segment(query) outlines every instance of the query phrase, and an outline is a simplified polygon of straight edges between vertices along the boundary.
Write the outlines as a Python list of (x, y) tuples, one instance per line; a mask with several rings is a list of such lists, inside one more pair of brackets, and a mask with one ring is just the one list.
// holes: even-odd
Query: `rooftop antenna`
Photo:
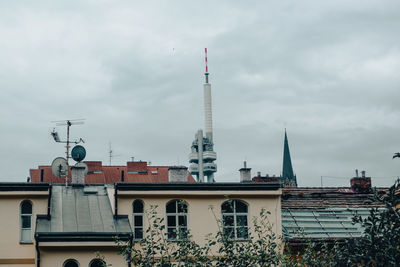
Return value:
[(111, 142), (109, 142), (109, 166), (111, 166), (112, 159), (113, 155), (112, 154), (113, 152), (111, 146)]
[(207, 52), (207, 48), (205, 48), (205, 82), (208, 83), (209, 83), (208, 76), (209, 75), (208, 68), (208, 61)]
[[(78, 144), (82, 142), (83, 144), (84, 142), (83, 138), (78, 139), (80, 140), (70, 141), (70, 127), (73, 125), (77, 125), (84, 124), (84, 119), (74, 119), (72, 120), (66, 120), (52, 121), (52, 123), (55, 123), (57, 127), (58, 126), (67, 126), (67, 140), (64, 141), (60, 139), (58, 132), (54, 128), (51, 134), (54, 139), (55, 142), (60, 143), (65, 143), (66, 145), (66, 163), (68, 167), (69, 165), (69, 159), (71, 158), (69, 150), (70, 150), (70, 143)], [(67, 186), (68, 175), (66, 175), (66, 184)]]
[(81, 137), (79, 140), (71, 141), (69, 136), (70, 134), (70, 127), (73, 125), (80, 125), (85, 123), (83, 121), (86, 119), (75, 119), (73, 120), (68, 120), (52, 121), (52, 123), (56, 123), (56, 126), (67, 126), (67, 140), (65, 141), (60, 140), (58, 133), (54, 128), (52, 133), (51, 131), (51, 134), (56, 142), (61, 143), (66, 143), (66, 154), (67, 164), (69, 161), (70, 155), (69, 151), (70, 147), (70, 143), (78, 144), (79, 143), (84, 143), (84, 141)]
[(119, 156), (121, 155), (116, 155), (112, 154), (115, 152), (112, 150), (111, 142), (109, 142), (109, 153), (108, 151), (109, 155), (109, 166), (111, 166), (112, 162), (112, 158), (115, 157)]

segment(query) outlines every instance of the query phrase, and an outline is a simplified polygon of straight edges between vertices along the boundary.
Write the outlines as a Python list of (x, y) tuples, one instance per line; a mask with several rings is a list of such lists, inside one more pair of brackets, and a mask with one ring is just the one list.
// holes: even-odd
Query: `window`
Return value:
[(101, 267), (105, 266), (106, 263), (103, 260), (99, 259), (94, 259), (89, 263), (89, 267)]
[(168, 239), (173, 240), (187, 239), (187, 203), (182, 200), (173, 200), (168, 202), (166, 206), (167, 223), (167, 227)]
[(28, 200), (26, 200), (21, 203), (20, 208), (20, 230), (21, 228), (20, 237), (20, 242), (23, 243), (32, 243), (32, 203)]
[(63, 265), (63, 267), (79, 267), (79, 263), (75, 260), (73, 259), (69, 259), (65, 261)]
[(143, 221), (144, 215), (144, 205), (142, 201), (140, 200), (135, 200), (133, 203), (133, 224), (134, 238), (135, 240), (139, 240), (143, 239), (143, 225), (144, 219)]
[(238, 200), (228, 200), (223, 203), (221, 207), (222, 212), (223, 230), (224, 235), (230, 239), (235, 240), (244, 240), (248, 238), (248, 206), (245, 202)]

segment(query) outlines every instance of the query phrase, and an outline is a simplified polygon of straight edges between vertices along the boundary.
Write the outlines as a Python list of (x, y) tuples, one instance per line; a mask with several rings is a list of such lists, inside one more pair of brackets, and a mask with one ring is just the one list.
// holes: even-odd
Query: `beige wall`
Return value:
[[(132, 203), (135, 199), (139, 199), (143, 201), (145, 206), (145, 210), (149, 209), (151, 205), (158, 205), (157, 214), (161, 217), (166, 217), (165, 207), (167, 202), (174, 199), (180, 199), (188, 202), (188, 228), (193, 236), (194, 241), (199, 244), (204, 244), (206, 235), (210, 233), (217, 233), (218, 227), (214, 214), (217, 219), (221, 219), (221, 205), (226, 199), (225, 192), (214, 193), (208, 196), (202, 192), (192, 192), (189, 194), (181, 192), (168, 192), (169, 196), (155, 193), (151, 194), (137, 191), (130, 194), (125, 191), (123, 195), (119, 194), (118, 205), (118, 213), (121, 215), (128, 215), (132, 226)], [(275, 194), (266, 195), (261, 192), (250, 192), (230, 194), (230, 199), (239, 199), (245, 201), (249, 206), (248, 221), (249, 219), (249, 226), (253, 226), (251, 221), (254, 216), (258, 216), (260, 212), (263, 208), (271, 212), (269, 219), (273, 226), (273, 230), (279, 237), (282, 234), (280, 196), (281, 191), (276, 189)], [(148, 224), (145, 220), (145, 229)], [(209, 208), (213, 206), (213, 211)]]
[(48, 202), (47, 192), (38, 193), (20, 192), (22, 193), (14, 192), (11, 194), (0, 194), (0, 212), (1, 216), (0, 229), (0, 266), (34, 266), (35, 261), (36, 251), (33, 243), (31, 244), (20, 244), (20, 203), (25, 200), (30, 200), (33, 204), (32, 227), (32, 239), (34, 243), (35, 218), (37, 214), (47, 214), (47, 200)]
[(117, 248), (107, 247), (101, 247), (91, 246), (89, 247), (79, 246), (77, 247), (65, 247), (41, 248), (41, 267), (62, 267), (64, 262), (68, 259), (74, 259), (78, 261), (80, 267), (88, 267), (91, 260), (96, 259), (96, 252), (99, 252), (103, 256), (107, 264), (112, 264), (113, 267), (121, 267), (128, 266), (123, 257), (117, 254), (118, 250)]

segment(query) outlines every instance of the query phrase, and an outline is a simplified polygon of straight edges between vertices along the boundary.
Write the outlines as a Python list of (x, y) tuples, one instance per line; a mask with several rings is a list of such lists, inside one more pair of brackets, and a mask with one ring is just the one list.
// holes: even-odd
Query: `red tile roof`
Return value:
[[(168, 182), (168, 169), (172, 166), (148, 166), (146, 162), (128, 162), (126, 166), (103, 166), (101, 161), (88, 161), (84, 162), (88, 165), (88, 173), (85, 178), (85, 184), (110, 184), (122, 181), (122, 170), (124, 174), (124, 182), (144, 182), (157, 183)], [(41, 182), (41, 170), (43, 170), (43, 182), (49, 182), (58, 184), (65, 183), (65, 179), (56, 177), (51, 173), (51, 166), (39, 166), (38, 169), (30, 169), (31, 182)], [(195, 182), (195, 179), (188, 172), (188, 182)], [(69, 170), (69, 184), (71, 181), (71, 170)]]
[(359, 193), (352, 190), (352, 188), (346, 187), (320, 188), (282, 188), (282, 199), (281, 204), (283, 209), (313, 209), (336, 208), (357, 208), (382, 206), (381, 202), (371, 201), (373, 193)]

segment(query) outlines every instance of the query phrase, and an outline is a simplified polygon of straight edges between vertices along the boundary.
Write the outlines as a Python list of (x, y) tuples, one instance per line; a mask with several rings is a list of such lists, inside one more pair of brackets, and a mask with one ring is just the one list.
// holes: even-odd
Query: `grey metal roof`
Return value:
[(308, 238), (323, 239), (332, 238), (330, 239), (347, 238), (359, 237), (362, 235), (363, 231), (362, 227), (358, 224), (353, 224), (352, 219), (355, 213), (364, 217), (369, 216), (369, 209), (365, 208), (342, 209), (338, 208), (329, 208), (325, 209), (282, 209), (282, 224), (284, 235), (287, 239), (299, 239)]
[(41, 241), (66, 240), (71, 239), (87, 240), (110, 239), (117, 235), (131, 235), (131, 228), (127, 216), (118, 216), (118, 218), (114, 218), (106, 189), (102, 186), (68, 187), (57, 185), (53, 187), (51, 199), (51, 217), (49, 220), (44, 216), (37, 216), (36, 235)]

